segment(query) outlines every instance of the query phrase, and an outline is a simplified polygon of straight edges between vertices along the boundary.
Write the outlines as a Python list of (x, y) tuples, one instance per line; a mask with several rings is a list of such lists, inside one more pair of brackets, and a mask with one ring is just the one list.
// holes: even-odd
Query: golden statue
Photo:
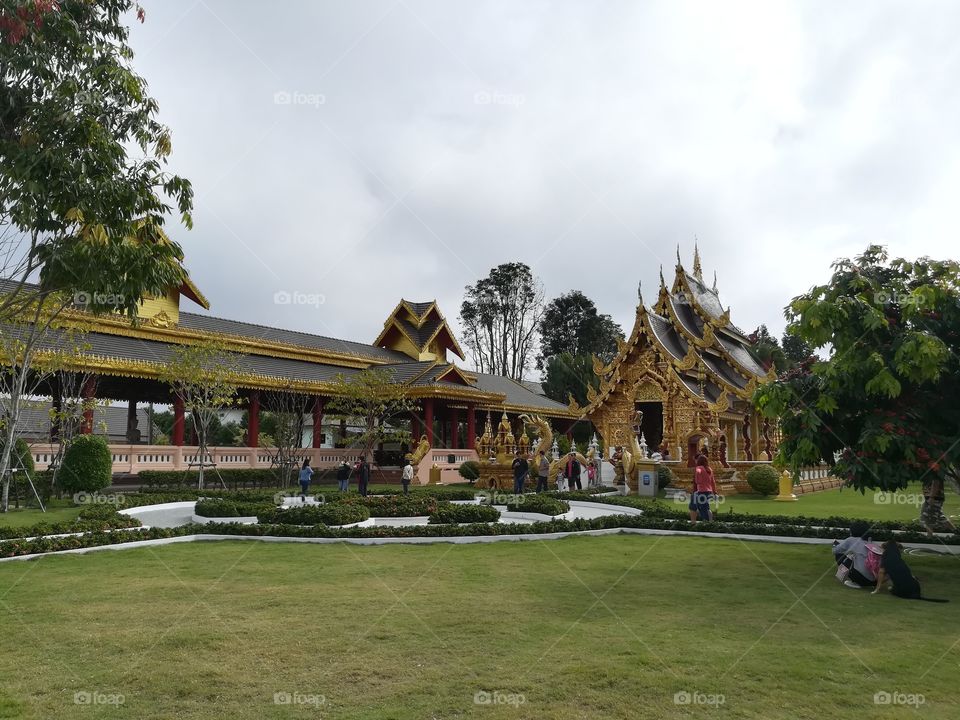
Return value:
[(425, 433), (423, 434), (417, 446), (413, 452), (405, 454), (406, 459), (410, 460), (411, 464), (416, 468), (423, 458), (426, 456), (430, 449), (430, 444)]

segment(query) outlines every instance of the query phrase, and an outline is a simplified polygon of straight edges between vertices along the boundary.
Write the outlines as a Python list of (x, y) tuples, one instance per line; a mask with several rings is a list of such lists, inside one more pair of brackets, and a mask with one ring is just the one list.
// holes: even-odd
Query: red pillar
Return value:
[(90, 375), (85, 381), (82, 390), (82, 395), (85, 408), (83, 412), (83, 420), (80, 430), (82, 434), (92, 434), (94, 425), (94, 414), (93, 401), (95, 400), (96, 388), (96, 378)]
[(174, 399), (174, 417), (172, 429), (172, 436), (171, 440), (173, 445), (178, 446), (184, 446), (184, 440), (185, 412), (184, 402), (181, 397), (177, 396)]
[(466, 440), (468, 449), (475, 449), (476, 441), (476, 409), (475, 404), (469, 403), (467, 406), (467, 424), (466, 431), (467, 435)]
[(248, 414), (247, 446), (252, 447), (258, 447), (259, 443), (259, 422), (260, 400), (258, 391), (254, 390), (249, 393)]
[(315, 398), (313, 406), (313, 422), (312, 447), (317, 448), (321, 447), (322, 433), (322, 423), (324, 404), (323, 398), (319, 397)]
[(423, 400), (424, 419), (425, 431), (429, 445), (432, 447), (434, 446), (434, 429), (433, 425), (434, 421), (434, 402), (432, 398), (428, 398)]

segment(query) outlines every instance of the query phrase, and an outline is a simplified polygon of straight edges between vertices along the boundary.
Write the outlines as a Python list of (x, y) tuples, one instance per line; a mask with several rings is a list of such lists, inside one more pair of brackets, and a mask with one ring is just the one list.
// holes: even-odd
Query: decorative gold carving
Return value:
[(412, 453), (406, 453), (406, 457), (410, 462), (416, 468), (429, 451), (430, 449), (430, 444), (427, 435), (423, 434), (417, 446)]
[(651, 381), (646, 381), (639, 384), (634, 393), (634, 398), (635, 402), (662, 402), (664, 398), (663, 390)]

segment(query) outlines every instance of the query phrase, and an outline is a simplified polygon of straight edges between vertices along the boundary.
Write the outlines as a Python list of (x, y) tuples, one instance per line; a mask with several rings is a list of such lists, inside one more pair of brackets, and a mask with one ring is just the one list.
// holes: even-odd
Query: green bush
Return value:
[[(206, 485), (219, 486), (221, 478), (230, 490), (237, 491), (248, 488), (254, 489), (275, 488), (281, 486), (281, 476), (278, 470), (268, 468), (264, 469), (246, 468), (230, 468), (228, 469), (206, 470), (204, 476)], [(197, 488), (198, 480), (198, 472), (177, 470), (166, 471), (152, 470), (144, 470), (137, 475), (144, 491), (158, 491)]]
[(485, 523), (497, 521), (500, 517), (500, 511), (488, 505), (441, 503), (429, 517), (428, 524), (435, 524)]
[(541, 494), (526, 494), (515, 496), (508, 496), (507, 508), (512, 512), (526, 512), (537, 513), (554, 516), (566, 513), (570, 510), (569, 502)]
[(658, 477), (657, 476), (658, 490), (661, 490), (672, 484), (674, 478), (674, 474), (670, 468), (660, 464), (657, 469)]
[(105, 438), (97, 435), (79, 435), (73, 441), (65, 453), (58, 477), (61, 487), (68, 493), (94, 493), (109, 486), (112, 481), (112, 458)]
[(460, 465), (458, 471), (461, 477), (471, 482), (479, 479), (481, 470), (479, 462), (473, 461), (466, 461)]
[(772, 495), (778, 493), (779, 487), (779, 476), (776, 470), (770, 465), (757, 465), (749, 469), (746, 475), (747, 482), (754, 491), (765, 496)]
[(427, 496), (416, 496), (392, 495), (381, 497), (364, 497), (352, 494), (341, 497), (333, 499), (332, 504), (342, 503), (365, 506), (373, 517), (407, 517), (428, 516), (436, 510), (439, 501), (435, 498)]
[(347, 525), (364, 521), (370, 517), (370, 510), (362, 504), (336, 502), (323, 505), (305, 505), (282, 509), (263, 510), (258, 515), (259, 522), (267, 524), (300, 525), (316, 525), (321, 524), (331, 526)]

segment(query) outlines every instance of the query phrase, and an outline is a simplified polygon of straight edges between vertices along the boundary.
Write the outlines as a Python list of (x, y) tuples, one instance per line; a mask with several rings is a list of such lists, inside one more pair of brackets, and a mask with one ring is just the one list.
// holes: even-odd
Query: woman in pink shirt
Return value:
[(707, 457), (702, 454), (697, 457), (690, 502), (688, 507), (690, 512), (690, 519), (693, 524), (698, 520), (712, 520), (713, 518), (710, 508), (710, 501), (716, 494), (716, 484), (714, 474), (708, 463)]

